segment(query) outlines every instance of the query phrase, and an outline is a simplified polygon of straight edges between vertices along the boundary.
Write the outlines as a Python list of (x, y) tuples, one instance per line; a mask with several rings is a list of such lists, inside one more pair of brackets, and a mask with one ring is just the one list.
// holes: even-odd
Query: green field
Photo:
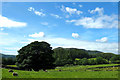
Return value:
[[(2, 78), (118, 78), (118, 67), (102, 68), (98, 69), (100, 68), (94, 68), (97, 67), (112, 66), (119, 65), (117, 64), (107, 64), (105, 65), (100, 65), (84, 66), (77, 66), (61, 67), (56, 67), (56, 69), (51, 69), (46, 71), (48, 72), (44, 72), (43, 70), (38, 71), (40, 72), (30, 71), (15, 70), (13, 71), (18, 73), (18, 76), (12, 76), (12, 73), (7, 71), (9, 70), (7, 69), (2, 69)], [(57, 71), (61, 69), (63, 71)], [(100, 70), (98, 71), (93, 71), (95, 70)], [(89, 69), (86, 68), (91, 68)], [(13, 66), (15, 66), (14, 64)]]

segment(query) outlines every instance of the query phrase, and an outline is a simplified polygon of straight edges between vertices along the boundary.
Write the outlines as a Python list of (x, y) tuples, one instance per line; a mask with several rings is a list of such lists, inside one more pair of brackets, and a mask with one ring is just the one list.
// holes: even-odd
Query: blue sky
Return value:
[(59, 47), (72, 48), (70, 47), (79, 48), (90, 50), (97, 50), (105, 52), (112, 52), (117, 54), (118, 48), (118, 20), (117, 22), (118, 16), (118, 3), (116, 2), (17, 2), (5, 2), (3, 3), (2, 4), (2, 15), (0, 15), (0, 20), (2, 20), (2, 22), (0, 22), (0, 52), (6, 54), (11, 54), (15, 55), (19, 53), (16, 52), (22, 47), (33, 41), (46, 41), (51, 44), (53, 48)]

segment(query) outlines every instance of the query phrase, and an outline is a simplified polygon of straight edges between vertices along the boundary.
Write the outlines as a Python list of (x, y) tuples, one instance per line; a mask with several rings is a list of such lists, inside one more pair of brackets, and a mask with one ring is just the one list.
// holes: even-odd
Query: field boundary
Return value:
[(2, 78), (2, 80), (120, 80), (117, 78)]
[(98, 67), (87, 68), (87, 69), (98, 68), (104, 68), (115, 67), (120, 67), (120, 65), (115, 65), (117, 66), (110, 66)]

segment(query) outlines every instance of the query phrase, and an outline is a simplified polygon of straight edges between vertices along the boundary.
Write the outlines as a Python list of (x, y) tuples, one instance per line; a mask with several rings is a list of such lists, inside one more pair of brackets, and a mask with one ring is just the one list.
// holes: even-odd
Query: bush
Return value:
[(120, 55), (115, 55), (117, 56), (113, 56), (110, 60), (112, 64), (113, 63), (119, 64), (120, 62)]
[(86, 59), (88, 58), (81, 58), (83, 59), (76, 58), (74, 62), (75, 65), (89, 65), (102, 64), (108, 64), (110, 62), (108, 60), (101, 57), (97, 57), (99, 58), (92, 58)]
[(96, 64), (96, 60), (95, 62), (96, 58), (91, 58), (89, 59), (88, 60), (88, 64), (91, 65), (95, 65)]
[(97, 57), (95, 61), (96, 64), (108, 64), (109, 63), (108, 60), (105, 59), (101, 57)]

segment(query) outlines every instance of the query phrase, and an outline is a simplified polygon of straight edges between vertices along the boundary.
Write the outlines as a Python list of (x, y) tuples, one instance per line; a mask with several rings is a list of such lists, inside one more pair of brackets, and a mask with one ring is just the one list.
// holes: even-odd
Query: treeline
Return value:
[[(5, 54), (0, 53), (0, 58), (2, 60), (2, 64), (4, 64), (4, 65), (14, 65), (16, 61), (16, 56), (15, 55), (5, 55)], [(2, 59), (1, 58), (2, 58)]]
[(8, 57), (10, 58), (4, 58), (3, 56), (2, 60), (2, 64), (5, 65), (15, 65), (16, 61), (16, 58), (12, 58)]
[(57, 47), (59, 48), (55, 48), (54, 51), (54, 55), (53, 55), (56, 60), (55, 63), (57, 66), (72, 65), (90, 65), (103, 64), (118, 63), (120, 62), (120, 55), (118, 55), (111, 53), (104, 53), (97, 51), (88, 51), (83, 49), (71, 48), (65, 48)]
[[(89, 65), (104, 64), (119, 63), (120, 63), (120, 55), (118, 55), (111, 53), (105, 53), (98, 51), (92, 51), (83, 49), (71, 48), (65, 48), (59, 47), (52, 50), (54, 51), (53, 58), (54, 56), (55, 60), (54, 64), (57, 66), (72, 65)], [(16, 61), (16, 60), (15, 56), (7, 57), (9, 56), (5, 57), (5, 54), (2, 59), (2, 64), (7, 65), (15, 65)]]

